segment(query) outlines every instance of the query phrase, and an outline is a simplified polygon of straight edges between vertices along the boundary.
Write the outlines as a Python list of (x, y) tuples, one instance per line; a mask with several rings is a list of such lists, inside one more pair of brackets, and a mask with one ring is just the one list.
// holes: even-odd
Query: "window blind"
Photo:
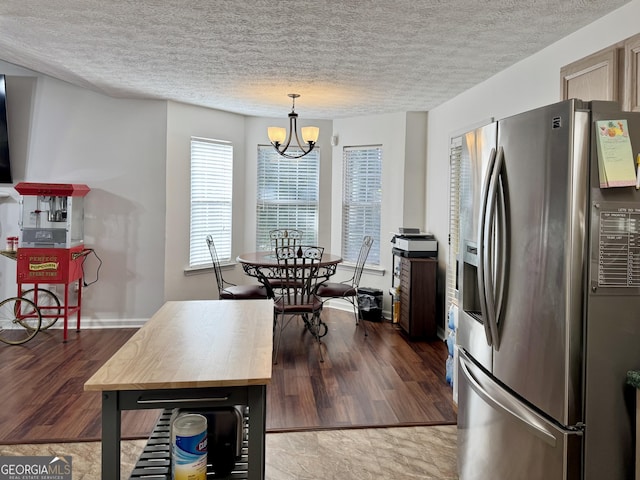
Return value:
[(367, 264), (380, 265), (380, 238), (382, 159), (382, 146), (359, 146), (357, 147), (344, 147), (343, 152), (343, 177), (342, 256), (345, 261), (356, 263), (364, 235), (369, 235), (373, 237), (374, 241), (367, 260)]
[(451, 305), (457, 305), (457, 264), (459, 249), (459, 227), (460, 205), (460, 174), (462, 143), (462, 137), (456, 137), (451, 139), (450, 148), (449, 213), (449, 256), (447, 265), (446, 280), (446, 311), (448, 312)]
[(212, 234), (218, 256), (221, 261), (231, 259), (233, 154), (233, 146), (228, 142), (192, 137), (191, 142), (191, 184), (190, 245), (189, 266), (194, 267), (211, 264), (211, 257), (206, 242), (206, 236)]
[(319, 179), (320, 153), (318, 147), (300, 159), (286, 159), (279, 155), (272, 146), (258, 146), (256, 247), (258, 251), (266, 251), (272, 249), (268, 233), (273, 229), (284, 228), (300, 229), (303, 233), (302, 243), (316, 246), (318, 235)]

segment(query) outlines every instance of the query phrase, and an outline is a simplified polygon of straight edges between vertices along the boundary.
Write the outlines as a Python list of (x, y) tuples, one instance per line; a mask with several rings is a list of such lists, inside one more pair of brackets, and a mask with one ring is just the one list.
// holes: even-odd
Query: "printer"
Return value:
[(392, 233), (393, 237), (390, 243), (394, 244), (393, 249), (394, 254), (407, 257), (437, 257), (438, 248), (437, 241), (432, 234), (419, 231), (421, 229), (401, 227), (398, 233)]

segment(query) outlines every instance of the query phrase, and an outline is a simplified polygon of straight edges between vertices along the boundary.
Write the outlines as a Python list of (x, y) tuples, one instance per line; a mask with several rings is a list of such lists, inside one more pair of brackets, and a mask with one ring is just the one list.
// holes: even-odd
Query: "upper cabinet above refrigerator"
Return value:
[(585, 101), (598, 100), (613, 101), (618, 103), (623, 111), (640, 112), (640, 76), (638, 75), (640, 62), (640, 34), (638, 34), (569, 64), (561, 68), (561, 100), (579, 98)]

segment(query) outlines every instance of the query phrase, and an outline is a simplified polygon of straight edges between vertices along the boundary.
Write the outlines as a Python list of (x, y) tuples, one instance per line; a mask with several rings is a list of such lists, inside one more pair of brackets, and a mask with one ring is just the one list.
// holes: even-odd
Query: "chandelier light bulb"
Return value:
[(308, 126), (306, 127), (302, 127), (301, 130), (304, 143), (316, 143), (318, 139), (319, 135), (319, 128), (312, 126)]
[(271, 143), (276, 144), (281, 144), (285, 142), (286, 136), (286, 129), (281, 127), (268, 127), (268, 136)]

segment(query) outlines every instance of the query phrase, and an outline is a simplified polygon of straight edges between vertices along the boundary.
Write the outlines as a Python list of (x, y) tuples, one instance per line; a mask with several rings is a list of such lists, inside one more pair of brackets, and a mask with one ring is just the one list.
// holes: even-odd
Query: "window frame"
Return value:
[[(303, 233), (302, 244), (317, 245), (318, 239), (320, 192), (320, 149), (317, 147), (303, 158), (291, 159), (280, 156), (272, 145), (258, 145), (256, 181), (256, 251), (267, 251), (272, 249), (268, 234), (270, 230), (281, 228), (300, 229)], [(274, 217), (275, 221), (265, 221), (270, 217)], [(293, 154), (298, 149), (293, 148)]]
[(219, 259), (223, 261), (230, 261), (232, 252), (233, 198), (233, 164), (234, 148), (232, 142), (228, 141), (192, 136), (190, 140), (190, 192), (189, 269), (210, 268), (213, 263), (205, 240), (207, 235), (213, 235)]
[[(382, 187), (383, 145), (370, 145), (348, 146), (343, 147), (343, 163), (342, 218), (341, 255), (346, 263), (356, 263), (364, 235), (369, 235), (375, 238), (365, 265), (380, 267), (381, 214), (382, 210)], [(363, 224), (359, 226), (354, 226), (353, 215), (360, 215)], [(357, 161), (361, 161), (362, 165), (356, 166), (352, 164)], [(354, 194), (358, 197), (353, 199)]]

